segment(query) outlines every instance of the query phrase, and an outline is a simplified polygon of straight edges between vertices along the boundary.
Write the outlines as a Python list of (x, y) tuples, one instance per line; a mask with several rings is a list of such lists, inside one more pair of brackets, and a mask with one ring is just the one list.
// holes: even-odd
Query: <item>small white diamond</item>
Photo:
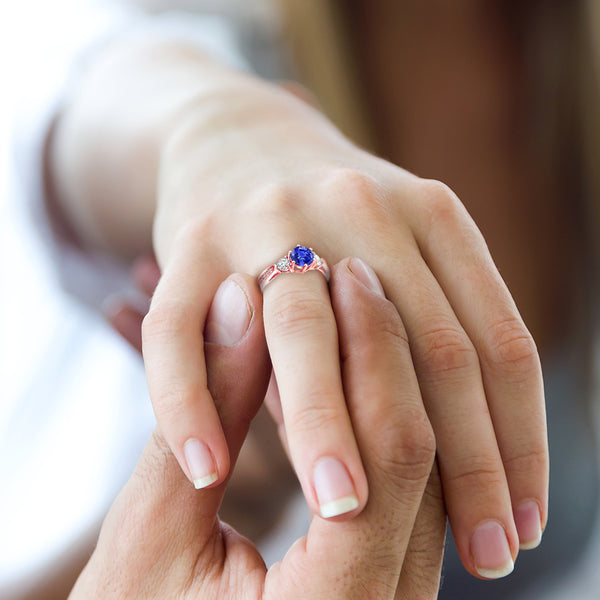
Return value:
[(277, 268), (281, 271), (288, 271), (290, 268), (290, 262), (288, 258), (284, 257), (279, 260), (276, 264)]

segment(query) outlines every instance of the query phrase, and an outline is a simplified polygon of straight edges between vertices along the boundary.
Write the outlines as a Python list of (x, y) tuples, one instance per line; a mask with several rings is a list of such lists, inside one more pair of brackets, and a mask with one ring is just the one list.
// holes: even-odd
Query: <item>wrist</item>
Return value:
[(252, 146), (264, 146), (295, 141), (285, 147), (287, 153), (296, 148), (301, 148), (310, 142), (320, 146), (327, 144), (351, 145), (327, 118), (311, 104), (292, 92), (277, 85), (241, 74), (236, 78), (229, 78), (209, 93), (192, 98), (177, 114), (163, 140), (160, 157), (187, 156), (196, 149), (203, 151), (203, 145), (232, 135), (239, 139), (244, 138), (250, 141)]

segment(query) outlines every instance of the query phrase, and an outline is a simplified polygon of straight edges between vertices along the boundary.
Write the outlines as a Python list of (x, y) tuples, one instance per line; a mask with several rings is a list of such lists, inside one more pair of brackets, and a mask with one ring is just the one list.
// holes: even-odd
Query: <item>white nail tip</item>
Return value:
[(353, 495), (333, 501), (328, 502), (320, 506), (320, 510), (322, 518), (328, 518), (347, 513), (357, 508), (359, 504), (358, 499)]
[(201, 489), (207, 487), (218, 479), (217, 473), (215, 473), (199, 478), (194, 479), (193, 483), (196, 489)]
[(538, 538), (528, 542), (522, 542), (519, 546), (520, 550), (528, 550), (536, 548), (540, 545), (542, 537), (541, 534)]
[(482, 577), (490, 579), (496, 579), (504, 577), (510, 574), (514, 569), (514, 563), (511, 559), (505, 566), (499, 569), (492, 569), (476, 568), (477, 573)]

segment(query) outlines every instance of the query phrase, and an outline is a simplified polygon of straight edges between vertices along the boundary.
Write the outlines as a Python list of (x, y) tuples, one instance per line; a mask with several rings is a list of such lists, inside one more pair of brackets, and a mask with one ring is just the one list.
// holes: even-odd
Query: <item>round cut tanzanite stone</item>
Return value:
[(308, 247), (298, 245), (290, 253), (290, 257), (293, 262), (297, 265), (301, 267), (309, 265), (313, 262), (314, 258), (314, 254)]

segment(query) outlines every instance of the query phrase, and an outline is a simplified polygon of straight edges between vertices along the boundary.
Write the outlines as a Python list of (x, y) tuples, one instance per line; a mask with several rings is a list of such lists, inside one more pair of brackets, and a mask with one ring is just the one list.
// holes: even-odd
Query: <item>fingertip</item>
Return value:
[(248, 332), (255, 311), (243, 287), (235, 279), (228, 277), (224, 282), (220, 284), (212, 300), (204, 328), (204, 342), (225, 346), (233, 346), (241, 342)]
[(364, 261), (358, 257), (353, 257), (348, 261), (347, 268), (352, 275), (365, 287), (370, 291), (385, 299), (385, 293), (380, 281), (374, 270)]
[(210, 450), (206, 444), (195, 438), (190, 438), (184, 445), (184, 455), (187, 465), (190, 477), (196, 489), (201, 489), (209, 486), (218, 480), (219, 476), (215, 460)]
[(485, 579), (498, 579), (507, 576), (514, 570), (515, 562), (518, 552), (515, 548), (513, 532), (506, 528), (502, 522), (494, 519), (488, 519), (478, 524), (470, 540), (470, 556), (475, 575)]
[(530, 550), (538, 547), (541, 542), (543, 530), (542, 527), (541, 510), (537, 502), (533, 500), (528, 500), (521, 503), (514, 511), (514, 518), (519, 538), (519, 550)]
[(318, 460), (313, 470), (313, 481), (315, 493), (321, 517), (327, 519), (339, 517), (344, 520), (352, 518), (358, 514), (366, 502), (360, 503), (359, 494), (349, 471), (343, 463), (336, 457), (328, 456)]
[(213, 297), (206, 319), (204, 329), (204, 343), (226, 346), (235, 346), (244, 340), (254, 323), (256, 314), (262, 313), (262, 295), (254, 278), (249, 275), (240, 273), (235, 273), (228, 276), (218, 287)]
[(343, 295), (347, 289), (353, 295), (361, 291), (367, 290), (369, 301), (373, 302), (373, 295), (377, 297), (387, 299), (382, 283), (373, 268), (362, 259), (357, 257), (346, 257), (334, 265), (330, 284), (332, 289), (332, 297), (339, 293), (336, 289), (339, 285)]

